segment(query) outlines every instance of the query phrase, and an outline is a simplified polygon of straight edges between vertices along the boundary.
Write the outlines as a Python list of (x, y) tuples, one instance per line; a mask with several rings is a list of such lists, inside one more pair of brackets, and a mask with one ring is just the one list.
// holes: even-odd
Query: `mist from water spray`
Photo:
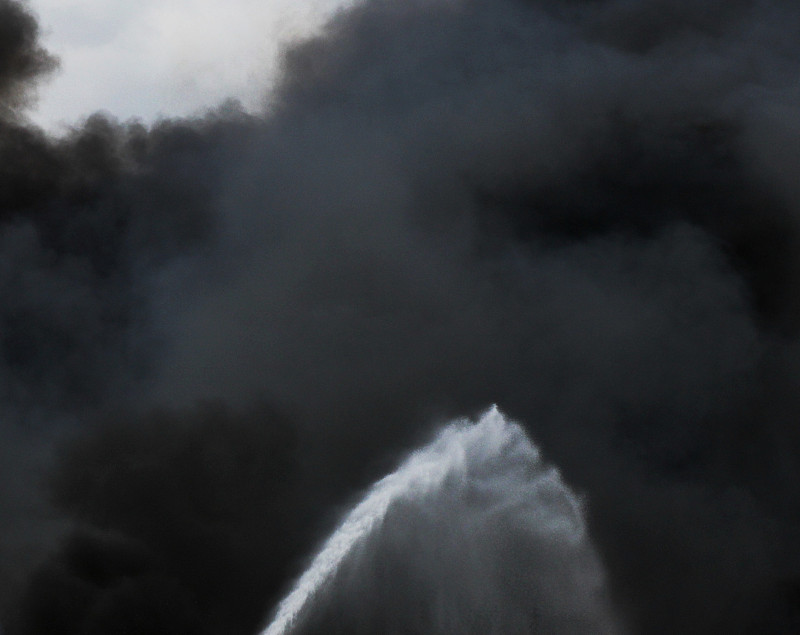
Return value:
[[(481, 612), (481, 603), (492, 620), (481, 627), (485, 632), (524, 633), (534, 625), (548, 625), (541, 612), (551, 611), (570, 624), (567, 633), (605, 633), (618, 632), (604, 599), (602, 568), (589, 543), (581, 502), (561, 480), (556, 468), (543, 464), (538, 450), (518, 424), (507, 421), (495, 405), (475, 422), (460, 419), (444, 427), (430, 444), (412, 453), (395, 472), (376, 482), (325, 543), (292, 590), (280, 604), (274, 618), (261, 635), (283, 635), (302, 629), (309, 614), (329, 610), (331, 603), (347, 607), (346, 595), (369, 604), (371, 591), (397, 576), (382, 574), (370, 581), (376, 561), (381, 571), (391, 567), (392, 556), (402, 552), (401, 569), (417, 568), (414, 585), (416, 592), (434, 596), (421, 599), (437, 607), (424, 627), (427, 632), (472, 632), (477, 619), (459, 613)], [(503, 562), (502, 548), (511, 535), (524, 537), (534, 558)], [(500, 597), (485, 599), (505, 586), (497, 575), (521, 584), (521, 591), (532, 604), (523, 608)], [(363, 629), (363, 615), (375, 610), (386, 615), (399, 607), (360, 607), (358, 611)], [(431, 556), (440, 567), (433, 580), (425, 580)], [(390, 596), (393, 604), (402, 603), (403, 593), (390, 590), (377, 603)], [(408, 552), (408, 544), (395, 544), (397, 540), (408, 541), (410, 534), (418, 549)], [(431, 517), (446, 519), (435, 527), (424, 525)], [(419, 541), (428, 543), (428, 551), (420, 556)], [(455, 588), (466, 584), (473, 579), (473, 589)], [(365, 589), (346, 589), (355, 583)], [(450, 606), (442, 610), (443, 598)]]

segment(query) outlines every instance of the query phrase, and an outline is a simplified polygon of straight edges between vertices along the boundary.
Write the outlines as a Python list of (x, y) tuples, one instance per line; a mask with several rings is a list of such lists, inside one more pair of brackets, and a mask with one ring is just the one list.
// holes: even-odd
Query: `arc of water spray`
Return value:
[[(460, 420), (445, 427), (432, 443), (415, 452), (394, 472), (374, 484), (364, 498), (345, 518), (338, 528), (324, 544), (305, 572), (279, 606), (272, 622), (262, 631), (261, 635), (288, 635), (303, 610), (331, 578), (354, 547), (369, 535), (385, 517), (393, 503), (405, 497), (425, 494), (441, 486), (445, 478), (453, 472), (454, 464), (465, 464), (471, 459), (466, 455), (479, 445), (481, 454), (499, 459), (507, 449), (509, 439), (523, 434), (516, 424), (506, 421), (495, 405), (474, 424), (467, 420)], [(542, 518), (542, 531), (562, 533), (568, 540), (576, 542), (583, 539), (585, 530), (579, 500), (569, 494), (560, 498), (567, 507), (557, 518)], [(557, 469), (542, 470), (536, 480), (545, 487), (554, 486), (563, 494), (565, 489), (560, 482)], [(515, 457), (528, 465), (540, 463), (539, 451), (527, 441), (522, 448), (517, 447), (516, 451), (525, 453), (523, 457)]]

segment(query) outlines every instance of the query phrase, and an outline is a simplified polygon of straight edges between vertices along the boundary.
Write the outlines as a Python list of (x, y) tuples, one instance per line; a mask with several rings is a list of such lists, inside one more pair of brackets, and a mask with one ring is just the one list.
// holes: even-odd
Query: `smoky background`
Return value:
[[(466, 0), (362, 3), (334, 16), (319, 36), (290, 45), (263, 114), (247, 114), (232, 101), (200, 117), (141, 124), (95, 114), (55, 138), (26, 119), (37, 79), (57, 63), (38, 43), (38, 25), (23, 3), (0, 0), (0, 453), (0, 620), (8, 633), (255, 633), (354, 498), (451, 417), (477, 413), (495, 401), (525, 428), (587, 503), (589, 532), (606, 569), (614, 602), (635, 633), (794, 632), (798, 621), (797, 487), (798, 447), (797, 50), (798, 8), (781, 1), (685, 2)], [(413, 603), (396, 593), (388, 610), (414, 611)]]

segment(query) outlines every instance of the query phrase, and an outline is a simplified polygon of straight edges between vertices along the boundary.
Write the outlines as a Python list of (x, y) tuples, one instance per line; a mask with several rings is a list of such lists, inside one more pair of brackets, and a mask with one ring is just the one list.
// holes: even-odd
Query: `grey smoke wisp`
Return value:
[[(6, 634), (258, 634), (321, 546), (376, 483), (452, 418), (477, 415), (495, 402), (525, 429), (519, 448), (533, 438), (569, 493), (587, 501), (581, 512), (609, 616), (632, 633), (791, 633), (800, 625), (800, 446), (799, 141), (800, 8), (787, 1), (582, 0), (367, 0), (335, 15), (319, 36), (286, 45), (281, 75), (258, 115), (227, 103), (201, 117), (142, 125), (93, 114), (61, 137), (51, 137), (25, 119), (37, 78), (57, 64), (38, 44), (37, 22), (17, 0), (0, 0), (0, 616)], [(527, 494), (524, 486), (461, 506), (456, 485), (440, 487), (389, 510), (379, 530), (336, 570), (308, 625), (309, 630), (387, 633), (386, 617), (402, 632), (460, 632), (475, 616), (451, 607), (502, 596), (494, 622), (512, 632), (582, 633), (572, 604), (553, 622), (552, 611), (569, 594), (558, 586), (574, 555), (536, 547), (507, 525), (478, 531), (480, 564), (450, 552), (437, 570), (430, 554), (479, 512)], [(452, 584), (454, 602), (435, 612), (428, 591)], [(494, 456), (498, 476), (517, 468)]]

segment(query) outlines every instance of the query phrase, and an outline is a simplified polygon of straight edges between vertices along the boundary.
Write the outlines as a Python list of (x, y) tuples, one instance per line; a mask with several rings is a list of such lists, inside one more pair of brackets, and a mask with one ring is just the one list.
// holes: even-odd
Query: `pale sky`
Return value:
[(229, 97), (239, 98), (250, 110), (258, 107), (275, 72), (280, 43), (317, 28), (327, 15), (352, 0), (138, 0), (28, 0), (28, 5), (39, 18), (45, 46), (62, 60), (60, 71), (40, 85), (38, 105), (29, 113), (34, 120), (47, 128), (58, 130), (61, 125), (75, 123), (92, 112), (104, 110), (123, 120), (134, 118), (151, 121), (161, 115), (184, 115), (196, 113)]

